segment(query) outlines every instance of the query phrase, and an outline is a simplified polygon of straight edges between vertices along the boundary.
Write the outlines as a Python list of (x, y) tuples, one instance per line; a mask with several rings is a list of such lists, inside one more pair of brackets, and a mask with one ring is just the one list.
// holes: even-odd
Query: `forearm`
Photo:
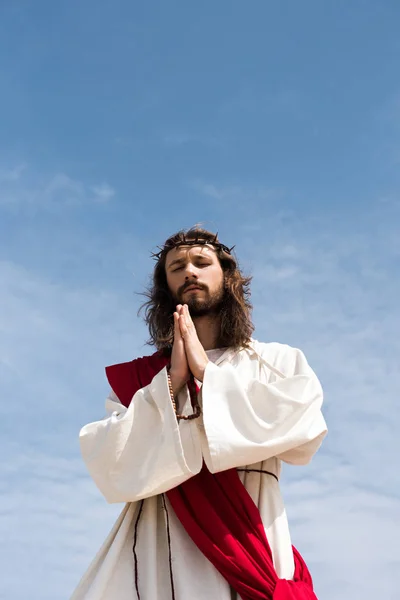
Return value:
[(301, 374), (281, 380), (273, 384), (264, 384), (254, 379), (245, 387), (232, 366), (228, 364), (218, 367), (210, 363), (206, 370), (202, 390), (203, 418), (210, 454), (210, 469), (215, 472), (264, 460), (281, 454), (284, 461), (286, 452), (290, 462), (296, 462), (295, 456), (296, 448), (304, 447), (299, 463), (308, 462), (319, 446), (326, 432), (326, 425), (321, 413), (322, 393), (319, 383), (315, 376)]
[(136, 393), (128, 409), (114, 403), (115, 410), (107, 419), (84, 426), (80, 434), (81, 451), (89, 472), (100, 490), (109, 502), (128, 502), (161, 493), (178, 485), (198, 472), (202, 463), (201, 448), (196, 429), (188, 431), (192, 424), (188, 424), (182, 434), (170, 399), (165, 368), (153, 380), (151, 384)]
[(178, 373), (172, 369), (170, 369), (169, 372), (169, 378), (171, 383), (171, 387), (173, 394), (174, 398), (176, 399), (187, 383), (187, 380), (184, 378)]

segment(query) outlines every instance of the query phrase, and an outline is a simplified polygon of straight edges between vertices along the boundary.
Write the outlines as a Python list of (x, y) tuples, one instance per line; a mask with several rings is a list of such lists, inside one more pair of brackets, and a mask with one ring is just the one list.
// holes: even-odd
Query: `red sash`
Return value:
[[(273, 565), (272, 554), (258, 509), (240, 480), (236, 469), (232, 469), (212, 475), (204, 464), (201, 472), (197, 475), (166, 493), (172, 507), (190, 537), (202, 552), (235, 590), (243, 600), (317, 600), (313, 588), (311, 576), (305, 563), (298, 551), (293, 547), (295, 570), (293, 581), (279, 579)], [(113, 390), (123, 405), (128, 406), (134, 395), (138, 390), (150, 384), (154, 376), (169, 363), (170, 359), (157, 352), (151, 356), (140, 358), (130, 362), (114, 365), (106, 368), (106, 375)]]

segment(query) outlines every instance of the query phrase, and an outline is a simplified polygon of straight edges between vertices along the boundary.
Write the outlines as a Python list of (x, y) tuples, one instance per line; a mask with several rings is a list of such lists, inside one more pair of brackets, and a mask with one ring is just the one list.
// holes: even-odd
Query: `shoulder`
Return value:
[(135, 358), (126, 362), (114, 364), (109, 366), (105, 367), (106, 372), (109, 371), (118, 369), (122, 370), (129, 371), (133, 368), (152, 363), (164, 360), (163, 352), (157, 351), (150, 355), (143, 356)]
[(302, 354), (301, 350), (295, 347), (290, 346), (290, 345), (278, 342), (261, 342), (255, 339), (251, 339), (250, 346), (255, 352), (265, 358), (269, 358), (274, 360), (287, 359), (291, 359), (295, 357), (300, 353)]
[(299, 349), (283, 343), (277, 342), (262, 342), (252, 339), (250, 343), (250, 347), (258, 356), (267, 367), (271, 367), (283, 377), (287, 377), (302, 371), (308, 367), (307, 361), (303, 352)]
[(148, 385), (156, 374), (168, 363), (169, 359), (160, 352), (157, 352), (152, 355), (138, 358), (131, 361), (112, 365), (105, 368), (106, 376), (111, 388), (121, 402), (126, 406), (138, 390)]

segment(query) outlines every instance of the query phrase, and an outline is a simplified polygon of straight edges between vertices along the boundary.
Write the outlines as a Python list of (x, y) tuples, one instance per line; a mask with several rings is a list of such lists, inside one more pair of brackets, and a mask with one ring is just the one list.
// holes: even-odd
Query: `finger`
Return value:
[(186, 322), (189, 325), (193, 325), (193, 322), (190, 313), (189, 308), (187, 304), (185, 304), (183, 308)]
[(197, 335), (196, 329), (190, 313), (188, 305), (184, 305), (183, 310), (186, 326), (189, 332), (190, 332), (194, 335)]
[(176, 340), (181, 339), (181, 332), (179, 322), (179, 314), (176, 312), (173, 313), (174, 319), (174, 339)]
[(184, 309), (183, 305), (178, 305), (177, 308), (178, 315), (180, 318), (180, 316), (184, 315)]
[(179, 318), (179, 324), (181, 336), (185, 339), (185, 335), (187, 335), (188, 331), (184, 315), (180, 315)]
[(179, 320), (180, 316), (178, 312), (174, 312), (174, 325), (178, 327), (179, 329)]
[(179, 305), (179, 309), (178, 314), (180, 319), (182, 317), (185, 321), (186, 323), (186, 318), (185, 314), (184, 305)]

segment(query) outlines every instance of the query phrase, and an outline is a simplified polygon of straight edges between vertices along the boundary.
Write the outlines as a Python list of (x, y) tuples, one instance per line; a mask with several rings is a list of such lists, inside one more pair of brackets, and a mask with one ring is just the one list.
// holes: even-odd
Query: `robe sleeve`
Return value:
[[(249, 379), (244, 372), (228, 363), (217, 366), (210, 361), (207, 365), (202, 386), (203, 421), (208, 443), (209, 452), (205, 459), (210, 472), (217, 472), (262, 461), (272, 457), (277, 457), (292, 464), (307, 464), (321, 444), (327, 430), (321, 411), (323, 395), (320, 383), (300, 350), (282, 345), (277, 368), (271, 370), (278, 374), (277, 380), (272, 383), (263, 383), (269, 376)], [(263, 360), (261, 369), (268, 369), (268, 363)]]
[(190, 422), (185, 422), (186, 427), (180, 429), (170, 398), (165, 367), (153, 378), (152, 383), (136, 392), (128, 408), (119, 403), (113, 393), (106, 401), (107, 416), (103, 420), (91, 423), (83, 427), (80, 432), (80, 443), (82, 456), (92, 478), (108, 502), (131, 502), (168, 491), (199, 472), (202, 465), (201, 444), (197, 428)]

